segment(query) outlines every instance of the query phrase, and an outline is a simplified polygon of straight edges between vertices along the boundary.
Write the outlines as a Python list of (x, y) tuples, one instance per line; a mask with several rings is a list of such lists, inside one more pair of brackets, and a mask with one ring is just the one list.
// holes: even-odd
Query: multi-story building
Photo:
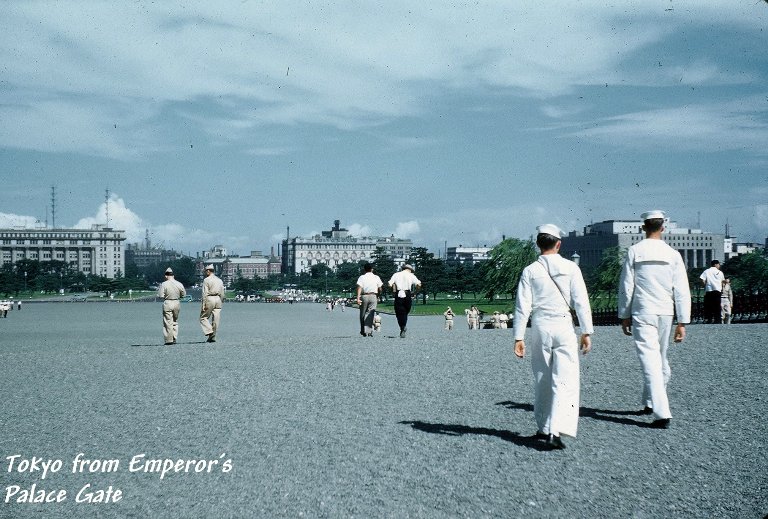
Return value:
[(201, 279), (204, 275), (204, 267), (209, 264), (213, 264), (215, 274), (220, 277), (226, 286), (228, 286), (239, 277), (253, 279), (257, 277), (266, 278), (271, 275), (281, 273), (281, 260), (273, 255), (267, 256), (262, 255), (261, 251), (251, 251), (250, 256), (210, 257), (199, 258), (196, 263), (196, 273)]
[[(571, 258), (578, 254), (580, 266), (588, 268), (598, 266), (606, 249), (613, 247), (625, 249), (645, 238), (642, 228), (643, 222), (639, 220), (608, 220), (586, 226), (583, 233), (573, 231), (563, 238), (560, 253), (564, 257)], [(725, 260), (725, 234), (705, 232), (699, 229), (679, 228), (675, 222), (666, 220), (663, 240), (673, 248), (680, 252), (687, 268), (696, 268), (709, 267), (712, 260), (716, 259), (721, 261)]]
[(284, 273), (297, 274), (304, 272), (308, 272), (313, 265), (324, 264), (333, 269), (346, 262), (368, 261), (372, 260), (377, 247), (381, 247), (399, 266), (403, 264), (409, 259), (413, 241), (409, 239), (398, 239), (393, 236), (387, 237), (362, 237), (358, 238), (350, 236), (348, 230), (340, 227), (340, 220), (334, 220), (334, 227), (330, 230), (309, 238), (301, 237), (288, 238), (282, 241), (282, 265)]
[(8, 229), (0, 229), (0, 259), (3, 264), (14, 264), (23, 259), (29, 259), (44, 262), (53, 260), (66, 262), (71, 268), (87, 275), (95, 275), (111, 278), (124, 274), (125, 268), (125, 254), (123, 243), (126, 239), (125, 232), (101, 225), (94, 225), (89, 229), (41, 228), (37, 229), (18, 228)]
[(467, 247), (460, 245), (457, 247), (447, 247), (446, 252), (446, 263), (450, 265), (460, 264), (467, 265), (473, 265), (488, 260), (489, 258), (488, 253), (493, 249), (490, 247)]

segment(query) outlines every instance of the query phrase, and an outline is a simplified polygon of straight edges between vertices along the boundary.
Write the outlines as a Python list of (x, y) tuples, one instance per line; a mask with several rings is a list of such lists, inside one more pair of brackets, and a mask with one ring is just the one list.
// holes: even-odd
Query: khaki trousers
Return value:
[(163, 323), (163, 333), (165, 342), (168, 343), (175, 342), (178, 336), (178, 319), (180, 311), (180, 304), (179, 300), (164, 300), (162, 309)]
[(220, 313), (221, 315), (222, 301), (220, 296), (207, 296), (202, 306), (200, 317), (200, 321), (203, 332), (206, 336), (211, 335), (215, 338), (221, 320)]

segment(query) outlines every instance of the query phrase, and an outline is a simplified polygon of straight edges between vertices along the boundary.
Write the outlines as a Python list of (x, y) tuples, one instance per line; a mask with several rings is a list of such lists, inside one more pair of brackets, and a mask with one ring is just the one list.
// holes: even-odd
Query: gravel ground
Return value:
[[(395, 338), (395, 317), (384, 315), (384, 333), (371, 338), (359, 337), (356, 310), (326, 312), (323, 305), (225, 304), (219, 342), (205, 345), (197, 320), (198, 304), (182, 305), (180, 345), (163, 347), (159, 303), (83, 303), (79, 304), (30, 304), (0, 320), (0, 388), (4, 397), (0, 422), (0, 517), (273, 517), (632, 517), (761, 518), (768, 514), (765, 410), (768, 325), (693, 325), (686, 342), (671, 349), (673, 375), (669, 391), (674, 416), (670, 430), (648, 429), (650, 417), (638, 415), (641, 376), (632, 342), (615, 327), (598, 327), (592, 353), (582, 359), (582, 404), (578, 438), (566, 440), (567, 450), (548, 452), (533, 436), (531, 359), (517, 360), (512, 353), (512, 330), (467, 330), (460, 319), (454, 332), (444, 331), (442, 317), (410, 318), (408, 338)], [(216, 460), (211, 472), (157, 472), (130, 471), (131, 458), (144, 453), (147, 459)], [(67, 490), (67, 500), (59, 503), (16, 503), (17, 494), (5, 502), (9, 487), (30, 488), (34, 483), (39, 491)], [(115, 503), (75, 503), (76, 493), (88, 483), (89, 490), (120, 489), (123, 498)], [(61, 470), (46, 474), (17, 471), (19, 460), (34, 457), (63, 461)], [(72, 472), (73, 459), (80, 453), (88, 460), (119, 460), (117, 471)], [(8, 456), (20, 455), (10, 472)], [(228, 458), (233, 470), (220, 470)]]

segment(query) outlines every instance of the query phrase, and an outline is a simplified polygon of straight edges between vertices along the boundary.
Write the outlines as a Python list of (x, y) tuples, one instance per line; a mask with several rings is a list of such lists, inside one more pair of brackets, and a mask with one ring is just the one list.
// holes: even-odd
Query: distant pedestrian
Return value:
[[(535, 391), (534, 414), (538, 429), (536, 436), (546, 440), (549, 449), (564, 449), (563, 435), (575, 437), (578, 425), (580, 388), (579, 351), (586, 355), (591, 350), (592, 318), (588, 295), (581, 271), (577, 265), (559, 255), (562, 232), (555, 224), (539, 225), (536, 241), (541, 253), (537, 260), (523, 270), (518, 286), (514, 322), (515, 354), (520, 358), (524, 357), (526, 325), (531, 317), (531, 352)], [(570, 309), (575, 309), (580, 325), (581, 336), (577, 338)]]
[(418, 289), (421, 285), (421, 281), (414, 275), (414, 267), (409, 264), (405, 264), (400, 271), (393, 274), (388, 283), (395, 295), (394, 308), (400, 331), (400, 338), (406, 337), (408, 315), (411, 310), (413, 297)]
[(479, 309), (474, 305), (472, 305), (469, 310), (468, 317), (468, 323), (469, 329), (479, 329), (479, 323), (481, 316)]
[(202, 305), (200, 317), (200, 321), (203, 332), (207, 338), (207, 342), (216, 342), (216, 336), (220, 325), (222, 305), (225, 298), (225, 288), (222, 280), (215, 275), (213, 265), (210, 264), (205, 267), (205, 277), (202, 288)]
[(445, 318), (445, 327), (444, 325), (445, 330), (453, 330), (454, 320), (454, 315), (455, 315), (451, 308), (452, 307), (448, 307), (446, 311), (443, 314)]
[(22, 308), (22, 302), (23, 301), (19, 300), (17, 302), (17, 309), (19, 312)]
[(163, 330), (165, 345), (176, 344), (179, 329), (178, 324), (178, 319), (180, 311), (180, 299), (186, 296), (186, 291), (183, 285), (179, 282), (175, 280), (173, 271), (170, 267), (165, 270), (165, 280), (160, 286), (157, 295), (163, 299), (162, 311), (163, 323)]
[(382, 320), (381, 316), (378, 311), (376, 312), (375, 313), (373, 323), (373, 327), (375, 332), (381, 332), (382, 326)]
[(702, 284), (705, 288), (704, 305), (704, 318), (706, 323), (712, 323), (721, 324), (721, 293), (724, 276), (720, 269), (720, 262), (717, 260), (712, 260), (711, 267), (702, 272), (700, 279)]
[(691, 299), (687, 273), (681, 255), (662, 240), (665, 217), (664, 211), (654, 210), (641, 214), (645, 239), (629, 248), (621, 271), (618, 298), (618, 316), (621, 320), (623, 334), (633, 336), (644, 377), (642, 400), (644, 414), (653, 414), (655, 419), (650, 426), (657, 428), (668, 428), (672, 416), (667, 393), (667, 385), (672, 374), (667, 355), (674, 313), (678, 322), (674, 335), (674, 342), (682, 342), (686, 334), (685, 325), (690, 322)]
[(721, 293), (721, 322), (724, 324), (731, 324), (733, 309), (733, 293), (731, 288), (730, 279), (724, 278)]
[(379, 295), (383, 283), (379, 276), (373, 273), (373, 265), (367, 262), (364, 266), (364, 273), (357, 279), (357, 297), (356, 301), (359, 307), (360, 334), (363, 336), (372, 337), (375, 313)]

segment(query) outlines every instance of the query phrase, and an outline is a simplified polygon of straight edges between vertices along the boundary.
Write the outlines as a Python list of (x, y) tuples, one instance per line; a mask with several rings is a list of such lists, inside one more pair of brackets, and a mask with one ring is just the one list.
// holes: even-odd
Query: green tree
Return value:
[(441, 259), (437, 258), (424, 247), (415, 247), (411, 249), (410, 261), (416, 270), (416, 275), (422, 283), (422, 303), (426, 305), (426, 297), (427, 293), (433, 294), (433, 298), (436, 297), (438, 292), (445, 290), (446, 286), (444, 281), (445, 273), (445, 264)]
[(536, 247), (532, 241), (513, 238), (507, 238), (493, 248), (489, 253), (489, 259), (483, 264), (485, 297), (491, 300), (502, 294), (509, 294), (514, 297), (516, 292), (522, 270), (536, 259), (538, 255)]
[(758, 250), (731, 258), (724, 263), (722, 268), (724, 275), (731, 280), (732, 290), (736, 293), (742, 294), (757, 293), (768, 293), (768, 258), (766, 258), (763, 251)]
[(611, 308), (617, 303), (618, 290), (621, 271), (626, 254), (626, 250), (619, 247), (611, 247), (604, 250), (600, 263), (590, 275), (591, 284), (590, 291), (593, 300), (600, 300), (602, 304), (595, 303), (596, 307)]
[(371, 262), (374, 267), (374, 273), (380, 277), (385, 283), (391, 278), (393, 274), (397, 272), (397, 266), (392, 257), (387, 253), (383, 247), (377, 247), (371, 257)]

